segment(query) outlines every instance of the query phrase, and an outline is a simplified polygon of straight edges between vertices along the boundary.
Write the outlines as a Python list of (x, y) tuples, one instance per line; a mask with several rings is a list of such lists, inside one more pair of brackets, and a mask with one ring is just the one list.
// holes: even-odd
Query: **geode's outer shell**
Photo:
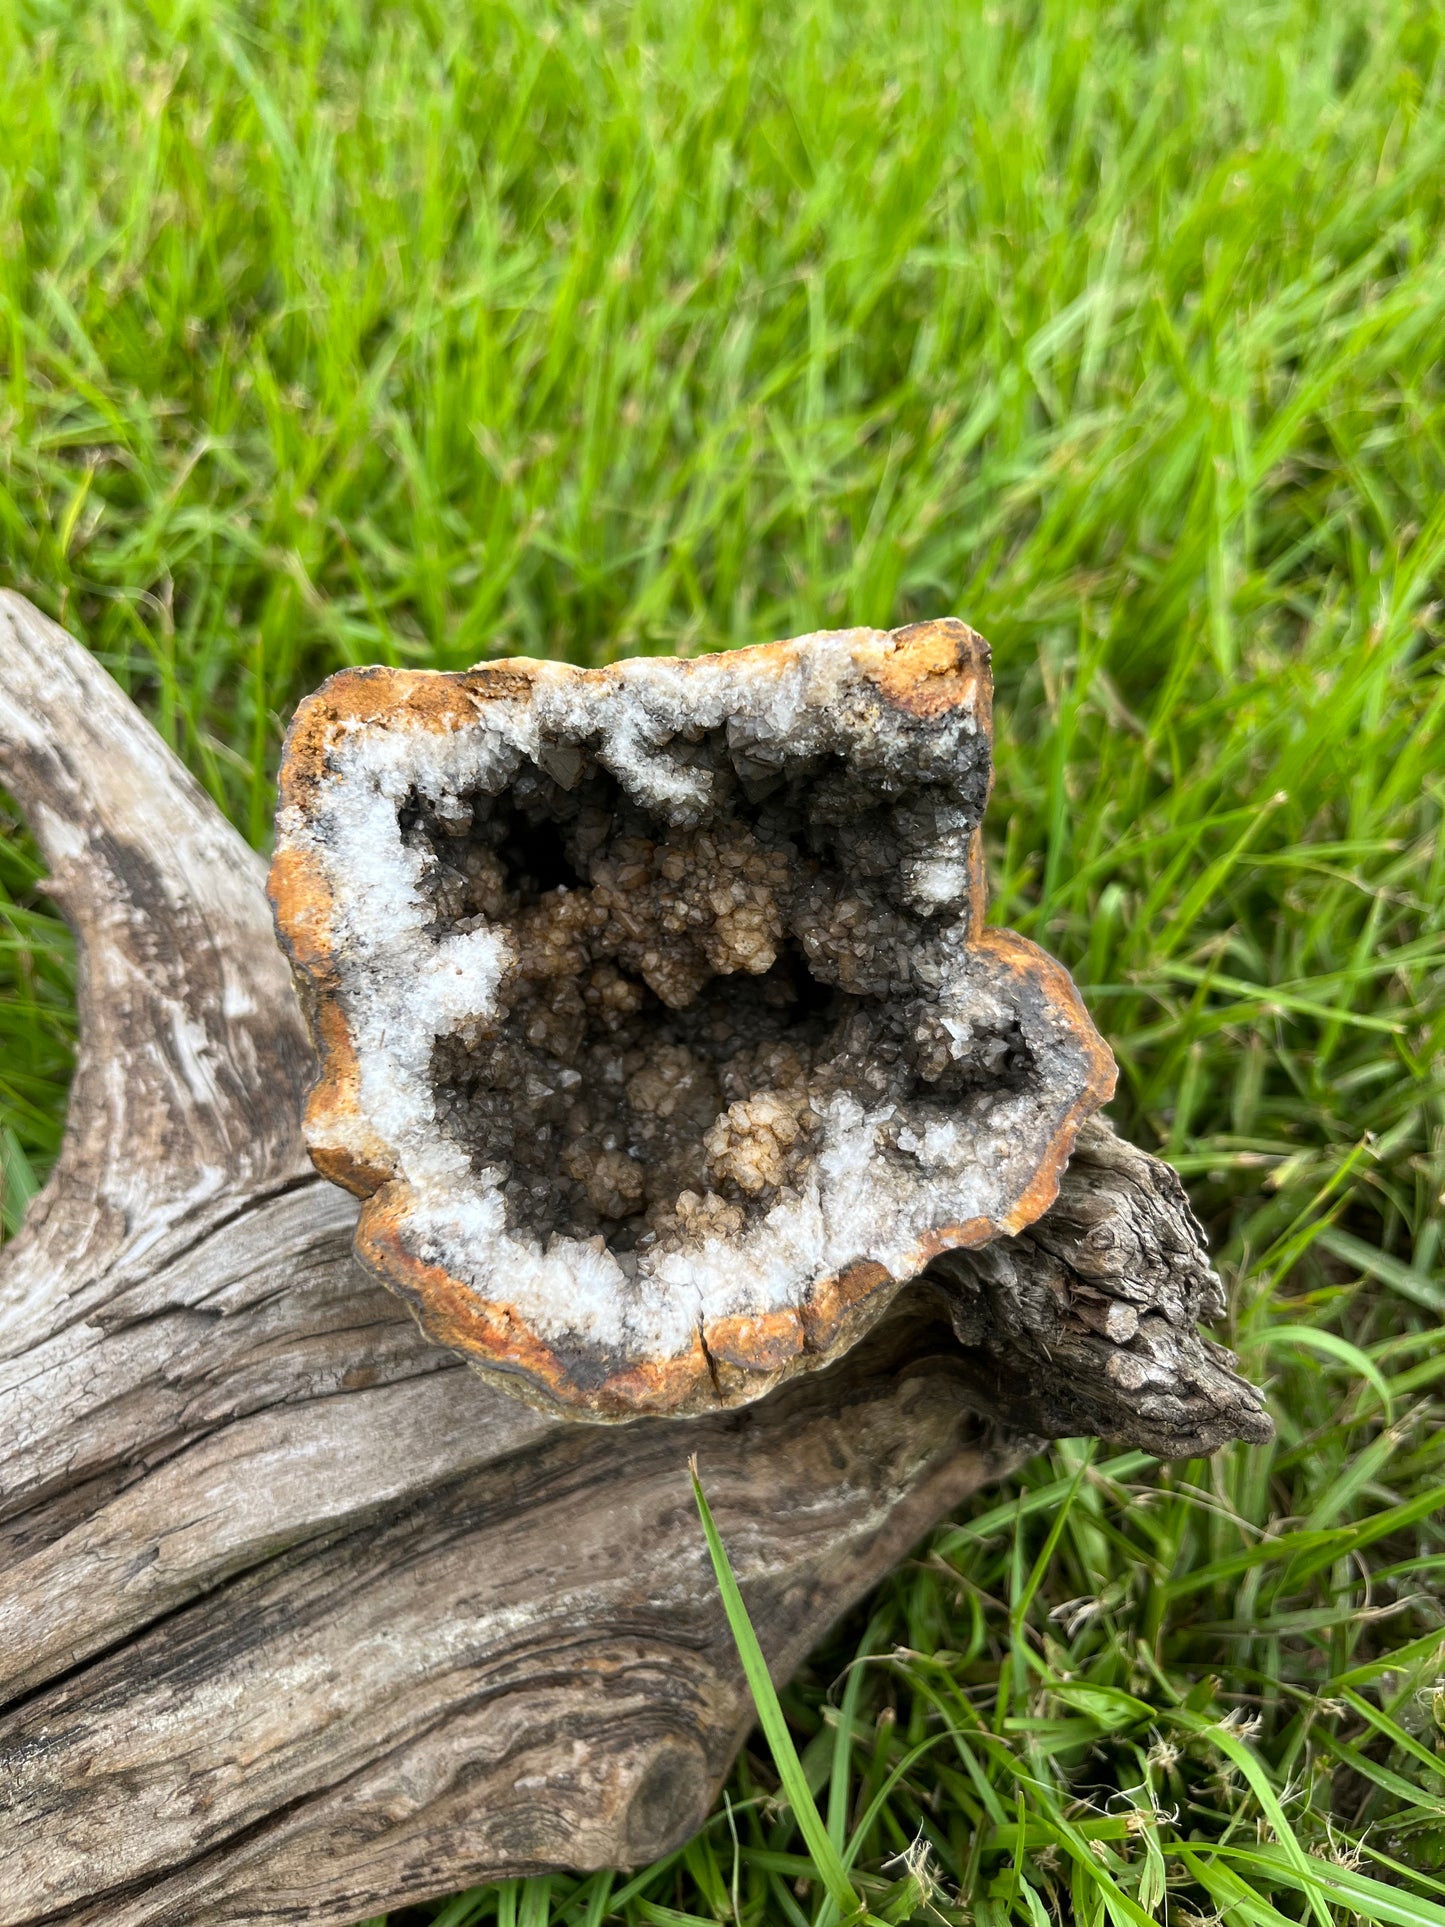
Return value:
[(988, 645), (961, 622), (939, 621), (902, 630), (830, 632), (688, 662), (640, 658), (595, 671), (517, 659), (458, 674), (367, 669), (338, 673), (299, 708), (286, 742), (270, 895), (322, 1062), (305, 1125), (317, 1169), (365, 1198), (355, 1242), (361, 1260), (410, 1304), (428, 1334), (528, 1400), (581, 1417), (617, 1419), (741, 1404), (850, 1347), (935, 1255), (1019, 1232), (1051, 1205), (1081, 1122), (1112, 1095), (1115, 1067), (1062, 967), (1015, 933), (987, 929), (980, 825), (992, 779)]

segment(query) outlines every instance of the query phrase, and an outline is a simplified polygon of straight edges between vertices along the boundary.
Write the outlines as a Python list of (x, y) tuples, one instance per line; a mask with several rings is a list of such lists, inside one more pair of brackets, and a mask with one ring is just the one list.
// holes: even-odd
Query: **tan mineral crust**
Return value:
[(284, 756), (271, 897), (321, 1059), (306, 1131), (317, 1168), (364, 1197), (355, 1243), (362, 1262), (411, 1304), (426, 1332), (523, 1397), (578, 1417), (619, 1419), (740, 1404), (847, 1349), (935, 1255), (1020, 1231), (1052, 1203), (1079, 1124), (1112, 1095), (1115, 1067), (1062, 967), (1013, 932), (987, 928), (980, 827), (992, 779), (988, 646), (960, 621), (898, 629), (827, 632), (691, 661), (637, 658), (597, 671), (519, 659), (456, 674), (367, 669), (338, 673), (297, 710)]

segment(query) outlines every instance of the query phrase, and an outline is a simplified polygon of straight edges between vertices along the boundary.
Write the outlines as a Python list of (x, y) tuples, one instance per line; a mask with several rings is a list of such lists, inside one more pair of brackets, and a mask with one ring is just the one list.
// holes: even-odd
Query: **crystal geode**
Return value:
[(987, 644), (959, 621), (826, 633), (686, 662), (643, 658), (592, 671), (519, 659), (456, 674), (368, 669), (340, 672), (301, 705), (287, 739), (270, 892), (321, 1059), (305, 1125), (315, 1164), (364, 1198), (355, 1244), (363, 1263), (411, 1304), (427, 1333), (532, 1400), (594, 1419), (691, 1412), (743, 1402), (846, 1349), (936, 1254), (1020, 1231), (1050, 1205), (1080, 1122), (1112, 1094), (1115, 1067), (1062, 967), (1013, 932), (987, 928), (980, 826), (991, 782), (991, 688)]

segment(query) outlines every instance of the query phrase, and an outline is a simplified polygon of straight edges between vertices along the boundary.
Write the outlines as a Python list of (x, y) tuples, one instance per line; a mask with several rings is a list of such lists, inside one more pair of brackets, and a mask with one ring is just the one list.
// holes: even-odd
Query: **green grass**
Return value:
[[(1065, 1443), (965, 1511), (838, 1632), (782, 1701), (817, 1815), (779, 1800), (779, 1763), (755, 1740), (699, 1840), (638, 1876), (522, 1882), (404, 1917), (511, 1923), (840, 1922), (838, 1873), (877, 1918), (1134, 1927), (1146, 1920), (1445, 1922), (1445, 1273), (1440, 1246), (1445, 1165), (1445, 624), (1445, 17), (1438, 0), (1159, 0), (951, 6), (946, 0), (413, 1), (18, 1), (0, 16), (0, 564), (101, 654), (244, 832), (265, 843), (280, 734), (297, 696), (342, 662), (457, 664), (519, 649), (595, 662), (625, 651), (705, 650), (826, 625), (962, 613), (995, 643), (1000, 725), (991, 853), (996, 915), (1044, 941), (1073, 967), (1122, 1064), (1119, 1123), (1184, 1171), (1231, 1287), (1231, 1341), (1271, 1388), (1277, 1443), (1174, 1467)], [(23, 843), (0, 860), (0, 1117), (9, 1225), (55, 1149), (69, 1042), (68, 953)]]

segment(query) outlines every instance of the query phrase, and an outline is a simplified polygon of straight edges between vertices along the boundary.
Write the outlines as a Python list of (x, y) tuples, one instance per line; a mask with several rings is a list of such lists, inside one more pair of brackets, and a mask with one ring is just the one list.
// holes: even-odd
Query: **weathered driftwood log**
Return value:
[(0, 1269), (0, 1923), (340, 1923), (479, 1879), (547, 1867), (628, 1864), (656, 1855), (700, 1822), (751, 1715), (687, 1491), (686, 1457), (695, 1450), (771, 1662), (780, 1676), (935, 1519), (1049, 1435), (1092, 1429), (1172, 1454), (1268, 1435), (1260, 1400), (1194, 1325), (1217, 1290), (1176, 1178), (1095, 1122), (1085, 1127), (1055, 1206), (1025, 1234), (939, 1261), (846, 1358), (739, 1411), (605, 1428), (561, 1422), (500, 1394), (435, 1345), (350, 1256), (356, 1203), (310, 1171), (298, 1124), (312, 1062), (261, 889), (260, 865), (90, 656), (16, 596), (0, 596), (0, 773), (31, 823), (78, 941), (81, 1047), (62, 1158)]

